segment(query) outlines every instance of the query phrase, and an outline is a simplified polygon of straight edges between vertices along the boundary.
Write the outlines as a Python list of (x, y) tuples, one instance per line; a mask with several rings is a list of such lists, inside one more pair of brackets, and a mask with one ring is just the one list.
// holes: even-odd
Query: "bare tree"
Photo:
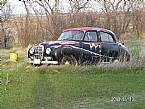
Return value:
[(55, 34), (54, 28), (56, 28), (54, 26), (56, 13), (57, 15), (59, 11), (59, 6), (60, 0), (54, 0), (53, 3), (54, 1), (53, 5), (51, 2), (53, 1), (43, 0), (41, 1), (36, 1), (37, 4), (42, 8), (43, 8), (45, 14), (47, 19), (47, 29), (50, 33), (52, 38), (54, 35), (55, 37), (56, 32)]
[[(145, 31), (144, 27), (145, 24), (143, 19), (145, 15), (142, 7), (144, 6), (143, 2), (139, 2), (138, 0), (95, 0), (100, 4), (95, 6), (101, 6), (98, 8), (102, 7), (102, 11), (96, 12), (95, 11), (90, 9), (90, 5), (89, 1), (81, 0), (72, 0), (67, 2), (70, 3), (70, 4), (72, 11), (68, 11), (68, 13), (61, 13), (60, 8), (60, 6), (61, 0), (50, 1), (46, 0), (40, 0), (42, 1), (26, 2), (23, 1), (27, 14), (26, 15), (22, 15), (16, 22), (19, 35), (22, 45), (27, 46), (28, 44), (35, 43), (40, 41), (49, 40), (55, 40), (63, 29), (66, 28), (73, 27), (88, 26), (101, 27), (105, 28), (110, 29), (116, 32), (116, 33), (119, 39), (120, 35), (126, 33), (134, 31), (140, 33)], [(33, 9), (33, 15), (31, 12)]]
[(73, 13), (77, 13), (84, 9), (90, 8), (89, 7), (89, 0), (83, 1), (85, 0), (69, 0), (69, 2), (71, 9), (72, 14)]
[(130, 14), (131, 16), (131, 11), (133, 3), (134, 2), (128, 1), (128, 2), (125, 0), (99, 0), (96, 2), (99, 2), (101, 7), (102, 7), (102, 15), (104, 19), (105, 23), (103, 24), (106, 24), (102, 26), (105, 28), (110, 29), (116, 32), (116, 33), (119, 39), (119, 35), (121, 35), (121, 34), (126, 32), (131, 20)]
[(12, 8), (10, 4), (7, 4), (7, 1), (2, 1), (4, 2), (0, 2), (0, 20), (1, 32), (2, 34), (1, 39), (4, 40), (5, 48), (7, 46), (8, 38), (6, 32), (6, 31), (8, 27), (8, 22), (11, 16)]

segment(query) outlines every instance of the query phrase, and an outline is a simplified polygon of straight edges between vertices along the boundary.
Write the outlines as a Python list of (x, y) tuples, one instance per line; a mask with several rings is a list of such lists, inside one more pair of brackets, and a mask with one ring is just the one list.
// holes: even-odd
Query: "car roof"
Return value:
[(115, 34), (115, 33), (110, 30), (103, 28), (89, 27), (80, 27), (76, 28), (72, 28), (64, 29), (64, 31), (73, 30), (78, 30), (83, 31), (94, 30), (99, 31), (108, 32), (114, 35), (115, 39), (117, 38)]
[(102, 28), (90, 27), (79, 27), (77, 28), (69, 28), (64, 30), (64, 31), (71, 30), (79, 30), (84, 31), (93, 30), (102, 31), (109, 32), (113, 32), (107, 29)]

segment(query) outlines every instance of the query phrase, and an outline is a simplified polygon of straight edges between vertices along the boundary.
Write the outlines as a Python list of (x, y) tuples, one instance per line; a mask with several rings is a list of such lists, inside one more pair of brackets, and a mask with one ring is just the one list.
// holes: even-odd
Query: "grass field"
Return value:
[(145, 63), (144, 58), (141, 58), (140, 54), (142, 47), (139, 43), (134, 43), (128, 42), (129, 47), (132, 55), (131, 63), (127, 64), (117, 64), (107, 65), (77, 66), (78, 67), (70, 66), (48, 66), (34, 67), (27, 64), (26, 53), (24, 52), (19, 52), (20, 55), (18, 63), (10, 62), (9, 59), (9, 54), (10, 50), (0, 50), (0, 85), (1, 85), (0, 89), (1, 93), (0, 102), (0, 109), (145, 109)]
[[(125, 109), (144, 109), (145, 105), (144, 100), (145, 102), (145, 69), (140, 67), (136, 68), (120, 68), (112, 69), (111, 67), (101, 68), (96, 68), (96, 66), (80, 67), (64, 66), (49, 66), (49, 68), (45, 66), (40, 68), (34, 68), (30, 66), (25, 66), (20, 66), (12, 70), (2, 70), (1, 77), (2, 75), (1, 86), (2, 95), (1, 99), (2, 103), (1, 108), (4, 109), (63, 109), (103, 109), (105, 108), (116, 109), (120, 108)], [(132, 101), (130, 100), (131, 96), (133, 99)], [(112, 98), (115, 97), (115, 100)], [(127, 99), (124, 98), (127, 97)]]

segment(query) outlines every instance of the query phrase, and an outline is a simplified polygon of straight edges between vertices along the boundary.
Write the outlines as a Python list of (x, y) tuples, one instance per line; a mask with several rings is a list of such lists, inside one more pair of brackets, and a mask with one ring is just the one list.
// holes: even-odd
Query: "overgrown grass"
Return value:
[[(138, 60), (142, 60), (140, 56), (141, 49), (142, 45), (141, 45), (140, 41), (135, 42), (137, 43), (127, 42), (127, 44), (130, 49), (131, 54), (132, 58), (130, 63), (118, 64), (115, 63), (110, 65), (76, 66), (78, 67), (70, 66), (46, 66), (36, 67), (30, 66), (27, 62), (26, 53), (19, 51), (19, 60), (17, 63), (9, 61), (9, 54), (10, 50), (0, 50), (0, 76), (1, 77), (0, 82), (1, 87), (0, 88), (1, 93), (0, 102), (1, 103), (0, 108), (3, 109), (144, 109), (145, 107), (144, 100), (145, 102), (145, 63)], [(128, 101), (122, 101), (126, 96)], [(132, 101), (128, 100), (132, 97), (133, 99)], [(114, 96), (116, 98), (114, 102), (113, 100)]]
[(145, 39), (138, 39), (136, 36), (138, 35), (134, 34), (129, 34), (128, 37), (130, 39), (126, 40), (125, 45), (126, 43), (126, 45), (129, 49), (129, 51), (131, 55), (131, 64), (137, 65), (140, 64), (144, 64), (145, 62), (145, 58), (144, 60), (145, 56)]
[[(83, 108), (87, 108), (89, 109), (94, 108), (99, 109), (105, 108), (110, 109), (114, 108), (118, 109), (118, 108), (137, 109), (137, 108), (141, 109), (145, 109), (145, 104), (143, 103), (145, 99), (145, 78), (144, 80), (145, 72), (145, 68), (127, 68), (121, 69), (123, 68), (117, 69), (119, 68), (113, 69), (108, 67), (104, 68), (100, 67), (101, 68), (96, 68), (96, 66), (82, 66), (78, 67), (66, 66), (48, 66), (50, 67), (44, 66), (39, 68), (35, 68), (30, 66), (24, 66), (19, 67), (19, 69), (11, 70), (2, 70), (1, 76), (2, 76), (1, 88), (2, 94), (1, 100), (2, 102), (2, 109), (23, 109), (27, 108), (40, 109), (69, 109), (76, 108), (74, 109)], [(121, 97), (119, 98), (128, 97), (133, 97), (133, 101), (125, 101), (127, 102), (119, 101), (111, 101), (113, 97)]]

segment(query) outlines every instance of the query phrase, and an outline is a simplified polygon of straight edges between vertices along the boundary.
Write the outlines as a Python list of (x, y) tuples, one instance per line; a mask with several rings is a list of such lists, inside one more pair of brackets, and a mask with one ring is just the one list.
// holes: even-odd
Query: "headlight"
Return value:
[(32, 48), (29, 50), (30, 54), (34, 54), (34, 48)]
[(51, 48), (47, 48), (46, 50), (46, 54), (48, 54), (48, 56), (51, 52)]

